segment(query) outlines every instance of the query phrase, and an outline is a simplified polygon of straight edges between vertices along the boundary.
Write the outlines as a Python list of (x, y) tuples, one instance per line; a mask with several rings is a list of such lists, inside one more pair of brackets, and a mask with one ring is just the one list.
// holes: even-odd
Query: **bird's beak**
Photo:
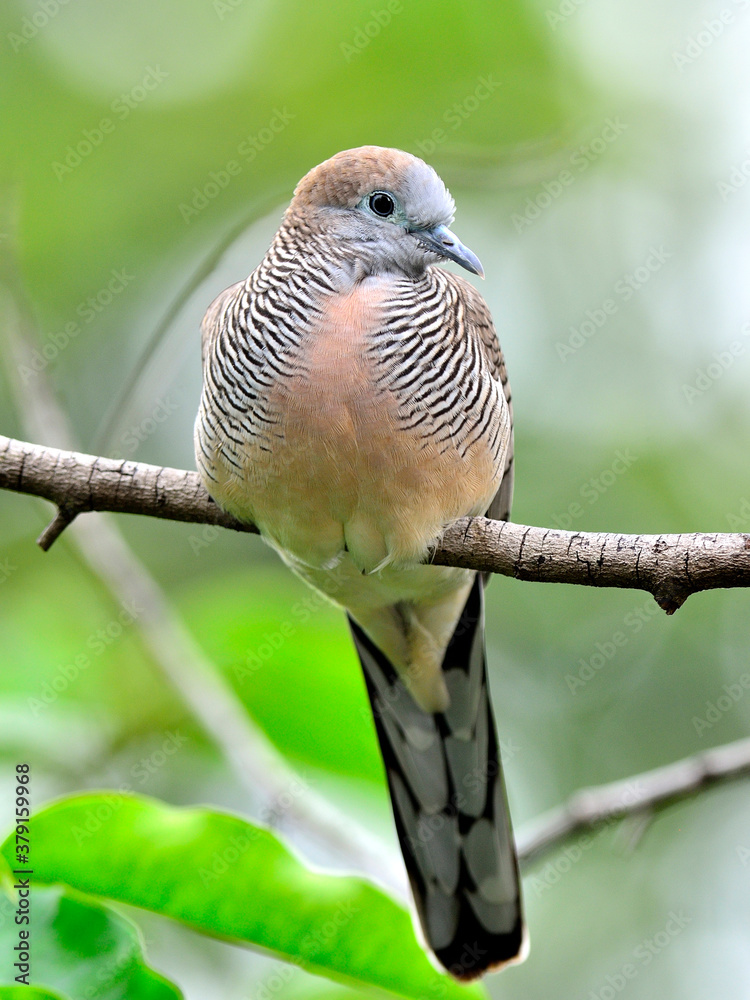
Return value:
[(468, 248), (443, 224), (429, 230), (410, 230), (411, 234), (428, 249), (443, 257), (454, 261), (470, 272), (484, 278), (484, 271), (481, 263), (475, 254)]

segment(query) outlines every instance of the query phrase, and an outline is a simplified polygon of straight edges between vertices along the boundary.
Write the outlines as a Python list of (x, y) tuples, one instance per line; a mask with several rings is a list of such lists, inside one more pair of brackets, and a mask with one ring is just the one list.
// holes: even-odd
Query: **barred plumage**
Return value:
[[(215, 500), (240, 518), (255, 521), (263, 535), (298, 574), (348, 610), (375, 715), (404, 856), (428, 946), (458, 978), (472, 978), (492, 967), (518, 959), (523, 940), (517, 871), (484, 666), (481, 580), (471, 571), (422, 565), (430, 546), (454, 518), (487, 511), (508, 518), (512, 491), (512, 421), (508, 375), (484, 299), (467, 281), (432, 265), (445, 256), (480, 274), (479, 261), (448, 231), (454, 205), (437, 175), (421, 161), (397, 151), (366, 147), (334, 156), (303, 179), (266, 256), (249, 278), (224, 291), (209, 308), (203, 326), (204, 385), (196, 429), (196, 457), (206, 485)], [(478, 768), (483, 790), (463, 793)], [(428, 818), (442, 822), (425, 843)]]
[(446, 712), (433, 715), (418, 712), (389, 663), (353, 620), (349, 622), (362, 662), (392, 798), (397, 831), (421, 921), (429, 944), (442, 964), (459, 979), (473, 979), (481, 969), (515, 958), (524, 948), (524, 929), (518, 901), (518, 877), (494, 721), (486, 680), (483, 639), (483, 584), (478, 575), (446, 652), (443, 669), (449, 683), (451, 703)]

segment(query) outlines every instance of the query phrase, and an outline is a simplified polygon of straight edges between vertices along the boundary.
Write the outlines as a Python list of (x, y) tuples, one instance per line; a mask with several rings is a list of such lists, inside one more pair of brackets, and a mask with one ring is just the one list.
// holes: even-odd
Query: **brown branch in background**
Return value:
[[(431, 556), (435, 564), (465, 567), (531, 581), (636, 589), (650, 592), (669, 615), (679, 608), (690, 594), (709, 589), (750, 586), (750, 535), (725, 533), (664, 535), (632, 535), (554, 530), (477, 517), (460, 519), (449, 526)], [(61, 512), (38, 540), (46, 550), (75, 515), (88, 511), (107, 511), (155, 516), (168, 519), (221, 526), (238, 531), (257, 532), (255, 526), (238, 522), (212, 502), (195, 472), (98, 457), (21, 442), (0, 436), (0, 488), (40, 496), (57, 505)]]
[(579, 790), (562, 806), (540, 817), (521, 831), (517, 838), (519, 859), (525, 868), (530, 867), (544, 854), (556, 848), (577, 832), (593, 830), (618, 819), (635, 816), (649, 816), (675, 803), (686, 799), (713, 785), (750, 776), (750, 739), (743, 739), (730, 744), (723, 745), (645, 773), (632, 776), (624, 780), (592, 788)]

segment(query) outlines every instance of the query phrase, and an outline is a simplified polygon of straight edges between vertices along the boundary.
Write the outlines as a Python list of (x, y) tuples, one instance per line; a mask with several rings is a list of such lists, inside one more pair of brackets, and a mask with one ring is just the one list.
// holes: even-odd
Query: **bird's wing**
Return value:
[(246, 283), (242, 281), (234, 284), (222, 291), (214, 300), (208, 308), (201, 324), (201, 343), (202, 363), (205, 369), (210, 350), (216, 338), (219, 334), (225, 321), (223, 318), (227, 305), (235, 298)]
[(467, 333), (474, 333), (482, 345), (493, 375), (502, 388), (508, 407), (510, 418), (510, 432), (502, 481), (497, 493), (491, 502), (486, 513), (487, 517), (500, 520), (509, 520), (512, 502), (514, 471), (513, 415), (511, 390), (504, 357), (489, 309), (481, 294), (467, 281), (459, 276), (446, 272), (457, 289), (464, 304)]

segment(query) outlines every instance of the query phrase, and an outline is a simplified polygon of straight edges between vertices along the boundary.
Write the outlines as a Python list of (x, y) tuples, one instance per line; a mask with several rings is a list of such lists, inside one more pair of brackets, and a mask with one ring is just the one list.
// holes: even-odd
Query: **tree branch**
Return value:
[(577, 832), (591, 830), (629, 816), (648, 816), (679, 801), (686, 799), (713, 785), (750, 775), (750, 739), (741, 740), (717, 747), (651, 771), (601, 786), (577, 791), (564, 805), (540, 817), (520, 832), (517, 838), (519, 860), (526, 869), (535, 863), (542, 855), (555, 848)]
[[(726, 533), (663, 535), (631, 535), (553, 530), (476, 517), (459, 519), (448, 527), (430, 559), (436, 564), (470, 568), (531, 581), (635, 589), (649, 591), (669, 615), (678, 609), (690, 594), (709, 589), (750, 586), (750, 535)], [(208, 495), (195, 472), (98, 457), (21, 442), (0, 436), (0, 488), (45, 498), (58, 506), (60, 513), (40, 537), (39, 543), (45, 551), (77, 514), (94, 510), (147, 515), (187, 522), (209, 524), (246, 532), (258, 532), (254, 525), (241, 523), (221, 510)]]

